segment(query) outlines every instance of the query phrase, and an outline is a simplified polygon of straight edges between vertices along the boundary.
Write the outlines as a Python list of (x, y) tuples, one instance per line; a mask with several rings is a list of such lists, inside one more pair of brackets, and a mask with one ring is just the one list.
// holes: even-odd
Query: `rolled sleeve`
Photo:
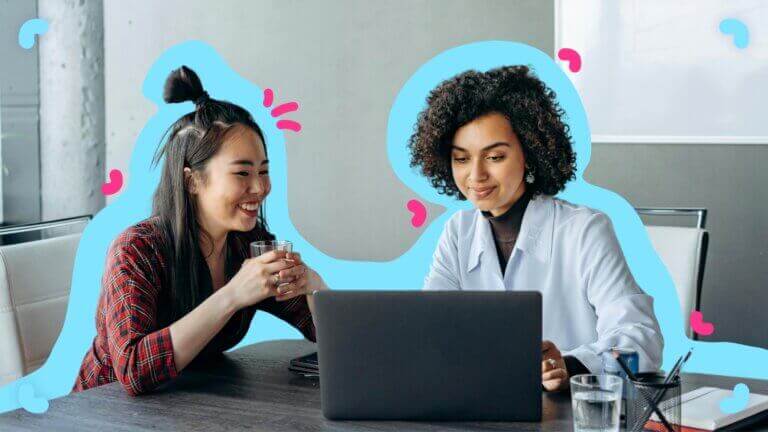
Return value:
[(610, 221), (604, 214), (596, 213), (586, 225), (581, 243), (583, 247), (582, 253), (587, 297), (597, 316), (597, 340), (593, 343), (583, 345), (564, 354), (573, 356), (585, 365), (591, 372), (596, 373), (602, 371), (602, 363), (600, 355), (614, 347), (633, 349), (639, 354), (639, 371), (656, 371), (660, 367), (664, 342), (659, 325), (653, 310), (653, 298), (644, 293), (636, 283), (627, 265)]
[(162, 383), (177, 376), (172, 339), (168, 327), (157, 329), (158, 269), (153, 268), (144, 250), (133, 242), (123, 242), (119, 241), (111, 252), (106, 279), (106, 310), (104, 310), (109, 353), (115, 377), (130, 395), (138, 395), (152, 390)]

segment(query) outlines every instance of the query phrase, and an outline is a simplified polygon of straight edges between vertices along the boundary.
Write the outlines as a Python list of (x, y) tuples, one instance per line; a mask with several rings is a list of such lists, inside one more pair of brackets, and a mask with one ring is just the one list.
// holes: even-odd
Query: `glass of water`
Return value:
[(621, 403), (623, 379), (615, 375), (577, 375), (569, 379), (570, 383), (574, 425), (574, 431), (579, 432), (618, 432), (620, 427), (619, 418)]
[(292, 244), (290, 241), (282, 240), (272, 240), (270, 241), (256, 241), (250, 243), (250, 247), (251, 257), (257, 257), (263, 254), (273, 250), (289, 252), (292, 252)]
[[(292, 244), (290, 241), (282, 240), (273, 240), (269, 241), (256, 241), (250, 243), (251, 258), (257, 257), (263, 254), (274, 250), (288, 252), (292, 252)], [(284, 261), (292, 263), (295, 261), (286, 258)], [(286, 285), (288, 283), (283, 283), (278, 286)]]

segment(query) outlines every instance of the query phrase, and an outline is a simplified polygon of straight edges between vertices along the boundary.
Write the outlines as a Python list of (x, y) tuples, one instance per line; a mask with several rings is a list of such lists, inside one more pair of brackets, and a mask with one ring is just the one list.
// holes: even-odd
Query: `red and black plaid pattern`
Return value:
[[(168, 297), (162, 296), (166, 289), (165, 260), (160, 248), (161, 238), (152, 220), (145, 220), (123, 232), (111, 245), (108, 255), (96, 318), (97, 334), (83, 361), (73, 391), (80, 391), (118, 380), (130, 395), (138, 395), (152, 390), (162, 383), (177, 376), (169, 327), (158, 328), (158, 308), (168, 308), (161, 302)], [(286, 321), (301, 331), (304, 336), (315, 341), (315, 330), (305, 296), (300, 296), (287, 302), (277, 302), (271, 298), (256, 305), (237, 312), (225, 326), (202, 351), (200, 355), (218, 354), (236, 345), (245, 335), (257, 308), (261, 309)]]

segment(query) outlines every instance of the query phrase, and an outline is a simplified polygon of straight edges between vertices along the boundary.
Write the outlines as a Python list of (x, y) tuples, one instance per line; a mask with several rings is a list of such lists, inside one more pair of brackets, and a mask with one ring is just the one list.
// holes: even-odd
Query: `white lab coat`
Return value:
[(563, 354), (577, 357), (593, 374), (602, 372), (601, 353), (615, 346), (635, 349), (639, 355), (639, 371), (657, 370), (661, 364), (663, 340), (653, 309), (653, 299), (639, 288), (629, 270), (608, 217), (601, 212), (548, 196), (539, 195), (530, 201), (524, 215), (519, 235), (502, 277), (490, 224), (479, 210), (460, 211), (447, 222), (438, 244), (429, 273), (425, 280), (424, 290), (483, 290), (488, 291), (525, 290), (542, 292), (543, 302), (543, 338), (554, 342)]

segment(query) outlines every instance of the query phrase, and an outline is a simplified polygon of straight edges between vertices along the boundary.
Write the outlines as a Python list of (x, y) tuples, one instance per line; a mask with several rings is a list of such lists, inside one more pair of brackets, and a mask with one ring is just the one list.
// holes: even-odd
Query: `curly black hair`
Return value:
[(427, 97), (427, 107), (419, 114), (414, 134), (410, 137), (408, 145), (411, 152), (410, 167), (418, 167), (440, 193), (466, 200), (454, 182), (451, 167), (451, 154), (453, 137), (459, 128), (486, 114), (497, 112), (505, 116), (509, 121), (522, 146), (527, 166), (535, 177), (535, 181), (526, 187), (534, 195), (541, 194), (554, 195), (563, 189), (568, 181), (575, 178), (575, 155), (572, 146), (569, 128), (562, 119), (564, 112), (556, 102), (556, 94), (541, 81), (526, 65), (500, 67), (483, 73), (470, 69), (439, 84)]

